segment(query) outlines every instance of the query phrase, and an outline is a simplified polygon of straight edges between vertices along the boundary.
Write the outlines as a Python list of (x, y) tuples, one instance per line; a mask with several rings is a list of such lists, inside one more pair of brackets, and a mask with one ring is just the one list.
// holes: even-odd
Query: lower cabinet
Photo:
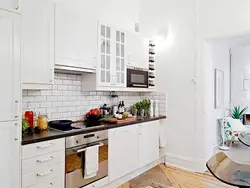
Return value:
[(159, 121), (153, 121), (151, 122), (144, 123), (113, 129), (109, 130), (109, 182), (114, 181), (130, 173), (159, 159), (159, 132), (160, 126)]
[(21, 186), (19, 186), (20, 178), (19, 180), (20, 172), (20, 167), (19, 169), (20, 163), (20, 142), (19, 137), (20, 129), (19, 122), (15, 121), (11, 121), (9, 122), (0, 122), (0, 140), (1, 138), (0, 147), (1, 151), (0, 158), (0, 168), (1, 170), (0, 175), (1, 185), (0, 187), (5, 188), (16, 188)]
[(49, 141), (48, 141), (22, 146), (22, 188), (64, 188), (65, 178), (65, 138)]
[(109, 130), (109, 181), (111, 182), (118, 179), (127, 174), (137, 169), (138, 165), (137, 158), (138, 160), (138, 144), (137, 146), (138, 138), (137, 127), (136, 125), (134, 126), (128, 126)]
[(154, 122), (150, 122), (139, 124), (138, 127), (138, 160), (140, 167), (146, 166), (146, 165), (159, 159), (159, 140), (160, 134), (159, 129), (160, 131), (160, 126), (159, 121), (152, 121)]

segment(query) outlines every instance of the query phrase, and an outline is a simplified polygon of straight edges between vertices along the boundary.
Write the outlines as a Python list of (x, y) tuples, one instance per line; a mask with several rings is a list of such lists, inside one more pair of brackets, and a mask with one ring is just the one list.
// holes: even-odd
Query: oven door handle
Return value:
[(76, 150), (74, 150), (78, 153), (85, 151), (87, 151), (85, 150), (89, 147), (98, 146), (100, 147), (104, 145), (103, 143), (99, 143), (94, 145), (84, 147), (80, 149)]

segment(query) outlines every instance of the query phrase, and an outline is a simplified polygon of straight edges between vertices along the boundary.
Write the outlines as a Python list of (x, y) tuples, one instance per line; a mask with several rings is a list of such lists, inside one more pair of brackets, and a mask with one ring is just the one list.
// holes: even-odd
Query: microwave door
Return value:
[(127, 72), (127, 87), (131, 87), (144, 88), (148, 88), (148, 71), (144, 71), (131, 69), (128, 69)]

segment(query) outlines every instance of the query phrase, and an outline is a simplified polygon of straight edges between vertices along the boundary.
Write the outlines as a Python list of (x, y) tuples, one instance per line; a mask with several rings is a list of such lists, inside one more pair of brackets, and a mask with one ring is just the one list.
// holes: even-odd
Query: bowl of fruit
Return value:
[(97, 121), (101, 119), (102, 117), (100, 110), (97, 108), (93, 108), (95, 109), (91, 109), (86, 115), (86, 120), (91, 121)]

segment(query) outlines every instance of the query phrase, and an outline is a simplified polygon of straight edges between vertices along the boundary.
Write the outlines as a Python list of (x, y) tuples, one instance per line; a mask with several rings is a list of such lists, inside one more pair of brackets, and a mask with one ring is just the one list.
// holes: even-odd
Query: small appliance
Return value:
[(148, 88), (149, 86), (149, 73), (148, 69), (146, 69), (135, 67), (128, 67), (127, 72), (127, 87), (142, 88)]

